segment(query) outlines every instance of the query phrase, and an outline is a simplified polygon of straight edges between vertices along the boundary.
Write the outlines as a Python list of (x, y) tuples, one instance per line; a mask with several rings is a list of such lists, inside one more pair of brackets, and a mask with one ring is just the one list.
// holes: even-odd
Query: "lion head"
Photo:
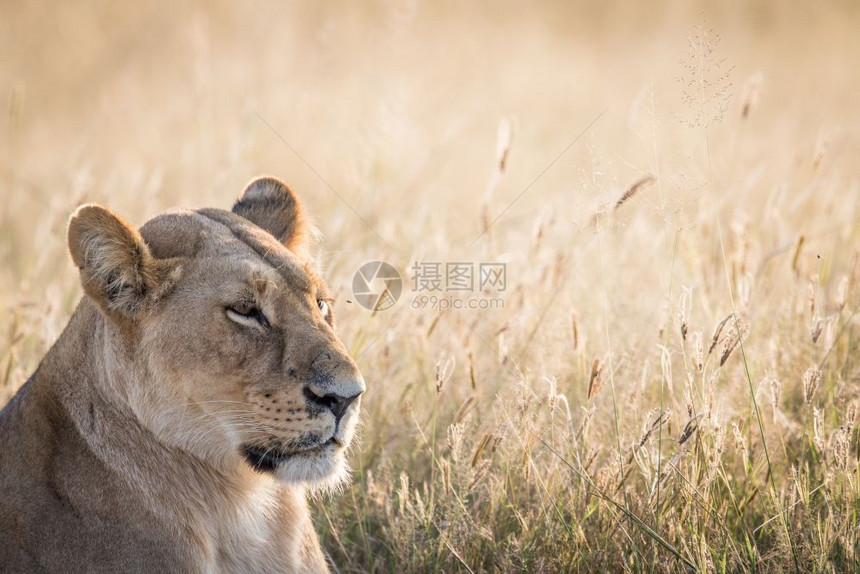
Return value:
[(294, 192), (275, 178), (262, 178), (251, 183), (231, 211), (208, 209), (168, 212), (147, 222), (138, 232), (109, 210), (92, 204), (79, 208), (69, 223), (69, 246), (88, 298), (99, 308), (102, 326), (96, 337), (104, 347), (104, 367), (109, 392), (168, 448), (181, 449), (224, 471), (250, 467), (286, 482), (300, 482), (318, 486), (335, 484), (346, 476), (345, 451), (352, 440), (366, 383), (336, 333), (330, 292), (306, 259), (307, 222)]

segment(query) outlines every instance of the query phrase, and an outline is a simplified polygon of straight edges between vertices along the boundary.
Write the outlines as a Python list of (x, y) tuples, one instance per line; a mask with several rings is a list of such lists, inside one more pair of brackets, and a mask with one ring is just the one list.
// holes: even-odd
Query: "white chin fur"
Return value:
[(343, 450), (339, 449), (334, 452), (326, 452), (307, 455), (295, 455), (288, 460), (280, 464), (274, 472), (274, 476), (282, 482), (295, 483), (302, 483), (312, 490), (328, 491), (336, 489), (347, 481), (349, 471), (345, 458)]

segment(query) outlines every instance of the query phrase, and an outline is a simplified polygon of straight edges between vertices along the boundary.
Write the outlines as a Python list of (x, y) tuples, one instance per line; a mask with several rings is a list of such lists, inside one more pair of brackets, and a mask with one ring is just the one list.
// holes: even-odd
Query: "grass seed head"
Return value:
[(748, 78), (744, 85), (743, 92), (743, 96), (741, 108), (741, 119), (747, 119), (752, 112), (757, 106), (759, 102), (764, 81), (764, 76), (762, 72), (757, 71)]
[(702, 338), (702, 331), (695, 331), (692, 336), (693, 346), (693, 364), (695, 369), (698, 374), (702, 374), (704, 370), (704, 352)]
[(823, 425), (823, 410), (813, 406), (813, 443), (819, 452), (824, 452)]
[(835, 304), (836, 308), (841, 312), (844, 308), (848, 300), (849, 284), (849, 278), (847, 275), (843, 275), (840, 280), (836, 291)]
[(836, 467), (841, 470), (846, 470), (850, 467), (851, 451), (850, 449), (852, 432), (850, 427), (842, 426), (834, 434), (832, 441), (832, 454)]
[(803, 395), (805, 404), (810, 404), (814, 397), (820, 381), (822, 373), (817, 366), (813, 365), (806, 370), (803, 376)]
[(769, 377), (767, 381), (770, 393), (771, 403), (773, 411), (773, 419), (776, 423), (777, 414), (779, 411), (779, 406), (782, 389), (780, 381), (775, 377)]
[(603, 373), (603, 363), (596, 356), (593, 361), (590, 376), (587, 394), (587, 399), (590, 400), (598, 394), (602, 386), (603, 382), (602, 371)]
[(745, 466), (749, 460), (749, 454), (747, 449), (746, 442), (736, 421), (732, 421), (732, 433), (735, 443), (736, 448), (740, 453)]

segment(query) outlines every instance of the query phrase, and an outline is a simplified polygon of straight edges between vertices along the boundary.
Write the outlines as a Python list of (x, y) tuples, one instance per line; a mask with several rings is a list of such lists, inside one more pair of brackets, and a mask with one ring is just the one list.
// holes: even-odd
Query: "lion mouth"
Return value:
[(285, 451), (277, 448), (249, 445), (244, 447), (243, 454), (246, 460), (251, 466), (257, 470), (265, 472), (273, 472), (279, 465), (292, 458), (298, 456), (316, 454), (339, 445), (338, 441), (334, 437), (324, 442), (311, 447), (297, 450)]

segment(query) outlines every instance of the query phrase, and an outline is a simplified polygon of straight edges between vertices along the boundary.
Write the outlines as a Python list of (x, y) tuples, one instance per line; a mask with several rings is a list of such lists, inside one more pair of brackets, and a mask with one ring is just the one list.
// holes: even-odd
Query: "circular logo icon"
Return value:
[(372, 261), (364, 264), (357, 270), (353, 278), (352, 287), (354, 298), (362, 307), (372, 311), (382, 311), (391, 308), (398, 300), (402, 291), (402, 281), (399, 273), (393, 266), (383, 261)]

